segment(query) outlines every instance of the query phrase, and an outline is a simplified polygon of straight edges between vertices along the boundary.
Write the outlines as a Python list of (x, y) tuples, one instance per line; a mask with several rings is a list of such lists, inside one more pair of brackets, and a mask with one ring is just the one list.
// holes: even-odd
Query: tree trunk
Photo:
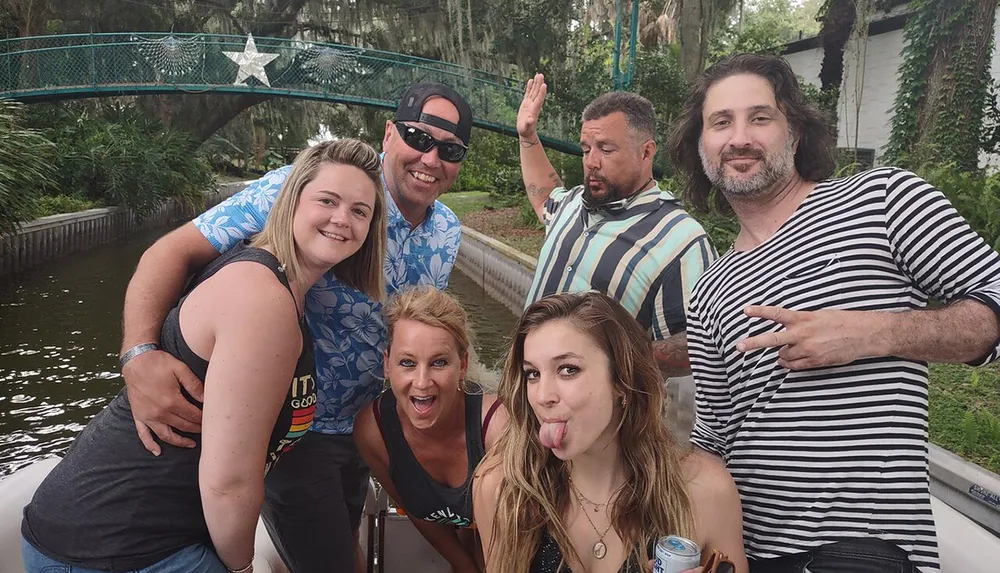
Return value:
[[(997, 5), (997, 0), (966, 0), (974, 2), (972, 18), (964, 18), (955, 25), (954, 32), (942, 38), (934, 49), (928, 69), (925, 95), (917, 115), (917, 129), (913, 149), (920, 151), (933, 151), (944, 161), (953, 161), (966, 171), (978, 168), (978, 153), (971, 153), (972, 148), (978, 151), (980, 131), (977, 127), (982, 125), (986, 98), (962, 97), (968, 93), (986, 95), (986, 84), (990, 79), (987, 70), (992, 57), (994, 22)], [(950, 16), (950, 10), (941, 8), (939, 12), (939, 21), (943, 26)], [(952, 125), (956, 120), (940, 121), (943, 115), (959, 120), (962, 126)], [(957, 75), (962, 79), (956, 82)]]
[(856, 19), (856, 0), (830, 0), (829, 8), (823, 21), (819, 35), (823, 51), (823, 57), (819, 76), (822, 91), (839, 90), (843, 79), (844, 71), (844, 52)]
[(685, 77), (688, 82), (693, 82), (702, 70), (703, 56), (701, 35), (703, 14), (701, 0), (682, 0), (680, 10), (680, 21), (678, 27), (678, 33), (680, 42), (681, 62)]
[(260, 95), (254, 95), (186, 94), (184, 95), (159, 95), (140, 98), (138, 103), (146, 112), (166, 125), (189, 133), (196, 142), (203, 142), (243, 111), (270, 98)]

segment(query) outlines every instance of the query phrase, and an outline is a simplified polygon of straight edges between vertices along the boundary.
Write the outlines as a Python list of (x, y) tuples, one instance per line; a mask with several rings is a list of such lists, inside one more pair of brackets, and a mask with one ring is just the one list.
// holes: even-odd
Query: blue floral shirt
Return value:
[[(315, 343), (317, 378), (317, 407), (311, 430), (331, 434), (351, 434), (355, 415), (382, 390), (384, 380), (382, 354), (385, 347), (385, 329), (381, 314), (381, 305), (363, 293), (338, 281), (330, 271), (317, 282), (307, 295), (305, 315)], [(413, 230), (399, 211), (387, 190), (387, 249), (384, 269), (387, 291), (390, 295), (407, 286), (430, 285), (443, 289), (447, 287), (449, 277), (459, 250), (461, 227), (457, 216), (441, 202), (436, 202), (421, 225)], [(268, 173), (242, 191), (196, 218), (193, 223), (221, 253), (261, 230), (291, 167), (285, 166)]]

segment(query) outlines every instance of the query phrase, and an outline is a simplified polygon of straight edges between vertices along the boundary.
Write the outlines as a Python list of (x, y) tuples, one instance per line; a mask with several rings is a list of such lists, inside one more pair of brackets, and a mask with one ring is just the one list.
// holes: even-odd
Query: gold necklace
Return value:
[[(594, 512), (597, 513), (601, 507), (607, 506), (614, 497), (626, 486), (625, 482), (621, 485), (612, 493), (607, 502), (603, 503), (597, 503), (591, 500), (584, 495), (582, 493), (575, 485), (570, 477), (569, 480), (571, 487), (579, 498), (581, 498), (589, 504), (594, 506)], [(581, 501), (581, 508), (583, 507)]]
[[(594, 530), (599, 536), (598, 540), (594, 545), (592, 549), (593, 556), (599, 559), (603, 559), (607, 552), (607, 547), (603, 540), (605, 536), (610, 530), (612, 523), (609, 524), (602, 534), (596, 526), (583, 506), (582, 494), (579, 491), (571, 482), (571, 487), (576, 495), (578, 502), (580, 503), (581, 511)], [(606, 503), (601, 505), (608, 505)], [(608, 501), (609, 504), (611, 498)]]

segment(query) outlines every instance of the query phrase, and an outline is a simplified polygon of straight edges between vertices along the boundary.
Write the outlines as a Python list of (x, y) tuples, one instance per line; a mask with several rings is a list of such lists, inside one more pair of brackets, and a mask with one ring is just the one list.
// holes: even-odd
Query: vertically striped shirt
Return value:
[[(747, 317), (742, 311), (746, 305), (772, 305), (794, 310), (906, 311), (926, 307), (929, 297), (946, 302), (969, 298), (982, 302), (1000, 316), (1000, 256), (975, 233), (939, 191), (910, 172), (885, 167), (844, 179), (820, 182), (774, 236), (748, 252), (726, 252), (698, 283), (689, 309), (688, 342), (696, 389), (697, 419), (691, 441), (724, 457), (742, 496), (746, 550), (751, 558), (767, 558), (796, 553), (843, 537), (874, 536), (900, 545), (923, 572), (938, 571), (937, 543), (930, 501), (927, 455), (928, 409), (927, 364), (891, 357), (862, 359), (848, 365), (792, 372), (777, 365), (779, 348), (763, 348), (740, 354), (734, 347), (739, 340), (784, 328), (769, 320)], [(995, 346), (977, 365), (996, 360), (999, 351)]]
[(558, 188), (553, 191), (545, 205), (546, 236), (532, 285), (526, 300), (526, 306), (545, 296), (557, 293), (599, 290), (619, 301), (649, 332), (653, 340), (661, 340), (685, 330), (685, 310), (695, 283), (717, 255), (701, 225), (685, 212), (674, 197), (657, 186), (636, 195), (625, 207), (613, 210), (597, 209), (589, 213), (582, 203), (583, 186), (571, 189)]

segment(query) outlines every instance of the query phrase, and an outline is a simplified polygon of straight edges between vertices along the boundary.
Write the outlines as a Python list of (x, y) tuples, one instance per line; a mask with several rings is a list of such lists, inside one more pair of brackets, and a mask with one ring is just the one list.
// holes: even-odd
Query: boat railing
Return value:
[(979, 466), (968, 462), (956, 455), (930, 443), (928, 454), (931, 494), (972, 521), (991, 532), (995, 536), (1000, 537), (1000, 476), (990, 472)]

